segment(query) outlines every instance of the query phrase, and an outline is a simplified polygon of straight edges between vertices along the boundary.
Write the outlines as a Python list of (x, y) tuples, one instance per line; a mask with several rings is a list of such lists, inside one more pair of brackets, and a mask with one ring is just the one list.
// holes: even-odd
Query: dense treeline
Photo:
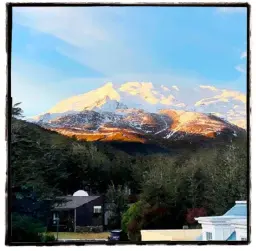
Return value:
[[(34, 205), (39, 205), (42, 200), (53, 199), (57, 196), (71, 194), (80, 188), (95, 194), (110, 194), (111, 200), (117, 195), (116, 200), (121, 201), (116, 209), (116, 227), (120, 227), (121, 221), (121, 216), (127, 209), (127, 200), (121, 197), (125, 197), (124, 187), (129, 187), (132, 192), (140, 195), (139, 208), (134, 216), (125, 219), (125, 230), (131, 232), (141, 228), (180, 228), (187, 223), (187, 210), (203, 208), (206, 213), (212, 215), (222, 214), (234, 204), (235, 200), (245, 200), (247, 192), (247, 145), (245, 136), (228, 143), (194, 150), (190, 148), (181, 150), (172, 155), (167, 152), (147, 155), (140, 154), (130, 155), (110, 144), (78, 141), (46, 130), (36, 125), (19, 119), (22, 112), (16, 105), (13, 109), (13, 116), (11, 126), (11, 147), (10, 151), (11, 185), (13, 199), (12, 202), (22, 201), (26, 199), (35, 201)], [(40, 218), (41, 211), (28, 208), (24, 207), (24, 213), (36, 219)], [(17, 209), (13, 206), (11, 211), (16, 213)]]
[(134, 172), (137, 181), (141, 180), (140, 184), (141, 198), (140, 202), (128, 210), (123, 217), (123, 229), (127, 231), (131, 234), (142, 228), (147, 229), (175, 229), (180, 228), (184, 225), (195, 227), (195, 221), (190, 219), (197, 216), (212, 215), (220, 215), (226, 212), (229, 208), (233, 206), (236, 200), (247, 200), (247, 158), (246, 141), (240, 140), (219, 148), (204, 149), (190, 154), (186, 156), (171, 158), (165, 155), (153, 156), (148, 157), (143, 161), (143, 165), (135, 166), (136, 174)]

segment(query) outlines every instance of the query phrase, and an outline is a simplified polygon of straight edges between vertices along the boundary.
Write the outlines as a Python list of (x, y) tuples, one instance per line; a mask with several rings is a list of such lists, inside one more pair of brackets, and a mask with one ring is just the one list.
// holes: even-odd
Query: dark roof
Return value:
[(62, 200), (63, 198), (63, 202), (58, 204), (56, 203), (54, 207), (55, 210), (68, 209), (74, 209), (79, 207), (83, 205), (100, 197), (101, 196), (65, 196), (61, 197), (58, 197), (58, 199)]

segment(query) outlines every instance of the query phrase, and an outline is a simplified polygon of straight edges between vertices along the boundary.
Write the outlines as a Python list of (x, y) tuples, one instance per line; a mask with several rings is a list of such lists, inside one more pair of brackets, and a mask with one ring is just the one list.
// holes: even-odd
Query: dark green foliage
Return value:
[[(123, 214), (122, 223), (122, 227), (124, 231), (138, 232), (140, 228), (147, 229), (177, 229), (188, 223), (186, 218), (188, 210), (199, 208), (203, 208), (207, 215), (221, 215), (234, 205), (236, 200), (247, 200), (247, 153), (246, 140), (242, 138), (238, 139), (228, 144), (222, 145), (212, 148), (188, 152), (172, 157), (164, 155), (157, 155), (138, 158), (133, 166), (133, 175), (135, 183), (139, 184), (141, 196), (139, 217), (133, 216), (138, 208), (136, 204)], [(197, 227), (196, 222), (190, 226)]]
[(143, 203), (140, 201), (138, 201), (130, 206), (126, 212), (122, 215), (122, 230), (126, 233), (128, 234), (128, 238), (133, 241), (138, 241), (141, 237), (140, 231), (142, 227), (142, 217)]
[(109, 187), (106, 194), (106, 202), (107, 202), (109, 206), (108, 210), (110, 211), (111, 215), (110, 219), (109, 220), (111, 228), (120, 228), (121, 226), (121, 218), (123, 213), (127, 210), (128, 206), (128, 195), (123, 187), (119, 185), (120, 186), (115, 187), (114, 185), (110, 186)]
[[(10, 164), (11, 172), (12, 204), (18, 205), (12, 208), (12, 213), (19, 213), (20, 215), (15, 214), (13, 233), (15, 237), (19, 228), (24, 231), (25, 226), (30, 234), (32, 227), (41, 231), (33, 222), (18, 226), (21, 221), (21, 215), (28, 215), (34, 219), (39, 219), (46, 225), (48, 213), (51, 205), (43, 206), (48, 199), (54, 200), (56, 196), (72, 194), (79, 189), (83, 189), (95, 194), (106, 194), (106, 200), (111, 203), (112, 220), (112, 228), (121, 227), (121, 217), (123, 213), (122, 228), (134, 239), (139, 238), (138, 231), (142, 228), (181, 228), (186, 222), (186, 216), (188, 209), (199, 208), (204, 208), (209, 216), (222, 214), (232, 206), (236, 200), (246, 200), (247, 188), (247, 150), (246, 135), (241, 135), (231, 142), (224, 142), (206, 147), (194, 147), (186, 143), (173, 150), (174, 142), (160, 142), (167, 151), (154, 154), (145, 154), (130, 155), (116, 146), (106, 143), (78, 141), (74, 138), (68, 138), (17, 118), (22, 115), (22, 110), (16, 105), (13, 109), (13, 115), (11, 127), (11, 160)], [(128, 209), (127, 195), (124, 187), (130, 188), (133, 194), (140, 194), (141, 201)], [(37, 234), (31, 234), (31, 241), (36, 238)], [(29, 237), (24, 232), (24, 240)]]
[(22, 103), (21, 102), (14, 104), (14, 106), (12, 108), (12, 116), (18, 118), (19, 117), (23, 117), (22, 112), (23, 114), (23, 110), (18, 106)]
[(25, 215), (21, 215), (13, 212), (12, 217), (12, 234), (11, 236), (12, 242), (41, 242), (43, 237), (42, 236), (46, 229), (45, 228), (41, 222), (32, 217), (27, 216)]
[[(155, 158), (155, 160), (149, 171), (145, 173), (141, 186), (142, 188), (142, 199), (153, 207), (165, 207), (170, 214), (176, 217), (173, 221), (171, 215), (169, 220), (170, 226), (174, 224), (176, 228), (181, 228), (185, 221), (185, 216), (187, 209), (194, 208), (205, 208), (209, 215), (220, 215), (233, 206), (236, 200), (246, 200), (247, 188), (247, 151), (245, 142), (238, 140), (226, 145), (216, 148), (200, 150), (192, 153), (182, 161), (172, 158), (168, 160), (168, 157)], [(159, 224), (159, 228), (164, 227), (164, 225)]]
[(56, 241), (56, 237), (52, 234), (47, 233), (43, 235), (42, 236), (42, 242), (52, 242)]

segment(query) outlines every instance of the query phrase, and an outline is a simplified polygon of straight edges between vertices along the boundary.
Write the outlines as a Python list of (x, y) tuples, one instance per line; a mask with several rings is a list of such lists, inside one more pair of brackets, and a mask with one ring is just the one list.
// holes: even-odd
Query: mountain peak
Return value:
[(119, 85), (115, 85), (111, 82), (107, 82), (101, 87), (83, 94), (71, 97), (60, 102), (44, 114), (37, 116), (36, 121), (43, 117), (48, 120), (54, 117), (54, 118), (72, 113), (77, 113), (85, 110), (104, 111), (115, 112), (119, 109), (141, 109), (150, 112), (157, 112), (158, 110), (165, 109), (195, 111), (202, 113), (214, 113), (232, 123), (236, 123), (242, 124), (241, 121), (246, 120), (246, 96), (242, 93), (235, 91), (223, 89), (219, 89), (213, 86), (207, 85), (190, 86), (174, 85), (171, 83), (168, 85), (154, 85), (150, 82), (129, 81)]

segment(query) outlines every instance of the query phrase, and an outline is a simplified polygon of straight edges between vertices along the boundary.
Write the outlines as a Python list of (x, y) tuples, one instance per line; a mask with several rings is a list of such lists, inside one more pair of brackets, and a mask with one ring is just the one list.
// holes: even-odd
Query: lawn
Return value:
[[(72, 232), (59, 232), (58, 235), (58, 239), (81, 239), (85, 240), (86, 239), (107, 239), (110, 233), (108, 232), (102, 232), (98, 233), (86, 232), (82, 233)], [(58, 233), (54, 232), (50, 234), (54, 234), (56, 238)]]

